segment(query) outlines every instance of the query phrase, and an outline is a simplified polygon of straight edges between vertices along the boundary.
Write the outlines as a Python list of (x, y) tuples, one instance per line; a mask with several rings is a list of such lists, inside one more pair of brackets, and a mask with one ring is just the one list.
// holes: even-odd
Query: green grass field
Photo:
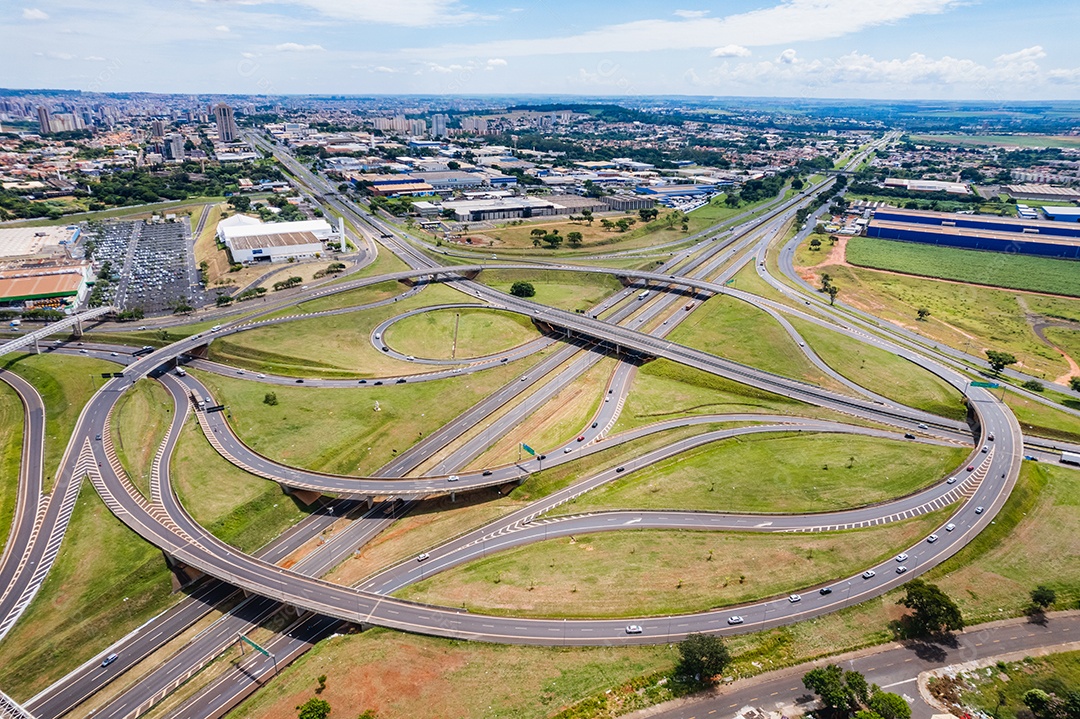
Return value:
[(505, 270), (486, 270), (479, 275), (478, 280), (495, 289), (508, 293), (513, 283), (519, 280), (531, 282), (536, 290), (536, 295), (530, 300), (546, 305), (572, 311), (585, 311), (597, 304), (606, 297), (623, 289), (619, 281), (609, 275), (572, 273), (543, 270), (524, 272)]
[(0, 383), (0, 547), (6, 546), (15, 509), (18, 489), (24, 427), (24, 413), (21, 401), (16, 391), (5, 383)]
[[(239, 436), (255, 450), (282, 462), (325, 472), (361, 475), (372, 472), (522, 372), (524, 367), (540, 360), (546, 353), (538, 353), (527, 360), (505, 365), (476, 374), (420, 383), (351, 389), (275, 386), (202, 372), (193, 372), (211, 391), (216, 400), (226, 405), (231, 424)], [(273, 406), (264, 403), (266, 392), (276, 393), (278, 404)], [(381, 409), (373, 410), (377, 401)]]
[(43, 473), (43, 491), (50, 492), (53, 485), (54, 477), (83, 406), (103, 383), (101, 373), (121, 369), (114, 363), (87, 357), (52, 354), (37, 355), (19, 355), (4, 362), (4, 368), (15, 372), (34, 385), (42, 397), (46, 410), (46, 428)]
[(160, 551), (144, 541), (113, 517), (87, 482), (82, 488), (68, 531), (54, 565), (36, 597), (0, 646), (0, 685), (17, 700), (25, 700), (69, 672), (162, 610), (177, 598), (171, 592), (171, 580)]
[(838, 578), (884, 559), (929, 532), (946, 516), (945, 510), (897, 524), (854, 532), (808, 534), (634, 530), (553, 539), (501, 552), (439, 574), (404, 589), (398, 595), (412, 600), (455, 606), (459, 604), (475, 612), (521, 616), (564, 617), (651, 616), (712, 609), (787, 592)]
[(246, 552), (253, 552), (305, 517), (308, 513), (274, 483), (247, 473), (223, 459), (206, 441), (195, 418), (190, 416), (181, 433), (171, 465), (172, 484), (181, 502), (196, 521), (220, 539)]
[(964, 419), (967, 410), (962, 403), (960, 393), (943, 380), (913, 363), (880, 349), (848, 338), (838, 333), (811, 323), (793, 318), (792, 323), (818, 355), (834, 369), (858, 384), (888, 398), (915, 408), (954, 419)]
[(1015, 414), (1024, 433), (1046, 438), (1069, 442), (1080, 442), (1080, 420), (1075, 416), (1058, 410), (1009, 391), (1005, 396), (1005, 402)]
[(915, 135), (911, 137), (911, 142), (984, 145), (1007, 147), (1036, 148), (1048, 148), (1052, 147), (1067, 148), (1075, 148), (1080, 147), (1080, 138), (1072, 136), (1032, 135), (973, 135), (944, 134), (940, 135)]
[(1045, 330), (1046, 337), (1056, 346), (1067, 354), (1080, 365), (1080, 330), (1069, 329), (1062, 327), (1050, 327)]
[(387, 345), (404, 354), (429, 359), (441, 359), (482, 357), (513, 348), (541, 336), (529, 318), (522, 315), (486, 309), (448, 309), (411, 316), (390, 326), (383, 338)]
[(865, 505), (909, 494), (938, 480), (961, 464), (969, 451), (962, 447), (949, 448), (904, 441), (846, 435), (778, 433), (729, 439), (696, 449), (621, 478), (561, 507), (557, 513), (568, 514), (607, 509), (668, 509), (747, 512), (823, 512)]
[(777, 321), (758, 308), (735, 298), (719, 295), (711, 298), (691, 313), (668, 337), (673, 341), (773, 373), (805, 381), (825, 388), (848, 392), (848, 389), (813, 365), (791, 337)]
[(376, 302), (399, 295), (407, 291), (408, 287), (395, 281), (381, 283), (318, 298), (296, 304), (270, 314), (266, 315), (265, 319), (315, 312), (358, 306)]
[(387, 306), (361, 312), (310, 318), (259, 328), (216, 340), (210, 346), (210, 357), (218, 361), (256, 371), (294, 376), (349, 377), (373, 377), (422, 372), (424, 367), (388, 357), (371, 344), (370, 335), (377, 324), (408, 310), (437, 304), (468, 302), (476, 300), (437, 282), (417, 295)]
[(173, 402), (170, 394), (157, 381), (145, 378), (140, 380), (119, 399), (113, 412), (111, 430), (117, 455), (133, 483), (146, 497), (150, 497), (149, 481), (153, 460), (172, 420)]
[(1059, 259), (970, 250), (865, 237), (853, 237), (848, 240), (846, 255), (848, 261), (858, 266), (976, 284), (1078, 297), (1080, 293), (1080, 262)]
[[(1027, 312), (1070, 318), (1080, 317), (1080, 300), (1031, 294), (976, 285), (951, 283), (913, 276), (886, 273), (860, 268), (824, 264), (815, 270), (830, 274), (841, 291), (839, 299), (882, 318), (902, 325), (933, 340), (981, 357), (984, 349), (996, 349), (1014, 353), (1021, 363), (1015, 368), (1036, 376), (1056, 377), (1067, 370), (1067, 365), (1058, 352), (1041, 341), (1032, 329), (1026, 318)], [(916, 321), (917, 310), (924, 307), (932, 312), (926, 322)]]

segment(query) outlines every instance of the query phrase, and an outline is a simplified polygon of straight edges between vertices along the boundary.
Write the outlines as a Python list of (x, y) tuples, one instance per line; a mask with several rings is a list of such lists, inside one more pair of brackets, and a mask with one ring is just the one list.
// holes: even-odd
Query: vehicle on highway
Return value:
[(116, 352), (110, 352), (110, 356), (118, 356), (118, 353)]
[(87, 354), (88, 352), (88, 350), (86, 349), (80, 349), (79, 352), (82, 353)]
[(523, 382), (528, 380), (528, 376), (522, 376), (520, 381), (522, 381)]
[(981, 450), (982, 453), (986, 453), (990, 450), (989, 449), (988, 445), (984, 445)]
[(222, 327), (223, 326), (219, 324), (212, 327), (211, 326), (210, 332), (215, 332), (219, 331)]
[(581, 442), (585, 439), (584, 435), (580, 435), (576, 440), (577, 442)]
[(460, 477), (457, 475), (449, 475), (447, 479), (448, 482), (455, 482), (459, 481)]
[(952, 476), (947, 479), (947, 484), (952, 484), (956, 482), (958, 477)]
[(389, 352), (389, 348), (386, 346), (384, 346), (380, 349), (384, 352)]
[(377, 340), (381, 339), (381, 333), (375, 333), (374, 338), (375, 339)]
[(638, 625), (628, 625), (625, 629), (626, 634), (641, 634), (644, 630)]
[(1032, 461), (1035, 462), (1039, 462), (1038, 458), (1032, 455), (1024, 455), (1024, 460)]
[(573, 447), (567, 447), (565, 448), (564, 449), (564, 454), (567, 453), (569, 453), (573, 451)]
[(425, 552), (417, 556), (417, 560), (418, 562), (422, 562), (428, 559), (430, 555), (429, 554)]
[(906, 553), (900, 553), (902, 554), (898, 554), (895, 558), (895, 561), (899, 562), (903, 562), (907, 560), (908, 558), (908, 554)]
[(485, 470), (482, 472), (482, 476), (490, 476), (494, 473), (490, 470)]
[(831, 587), (824, 587), (819, 590), (819, 594), (824, 595), (832, 594), (833, 590)]
[(242, 375), (244, 374), (244, 370), (242, 369), (237, 369), (235, 374)]
[(733, 615), (726, 620), (729, 625), (739, 625), (744, 623), (744, 617), (737, 615)]
[(118, 659), (118, 654), (114, 653), (110, 653), (109, 655), (102, 660), (101, 665), (102, 668), (110, 666), (113, 663)]
[(638, 300), (640, 301), (645, 299), (649, 296), (650, 292), (647, 290), (641, 292), (638, 296)]
[(102, 439), (102, 435), (101, 434), (97, 434), (95, 439), (98, 441), (99, 441)]
[(936, 534), (932, 534), (930, 535), (929, 535), (926, 541), (929, 543), (933, 543), (937, 541), (938, 539), (938, 535)]
[(975, 511), (975, 514), (982, 514), (984, 510), (984, 506), (977, 506), (974, 511)]
[(995, 438), (993, 433), (989, 433), (987, 439), (990, 441), (994, 441)]
[(920, 429), (928, 429), (928, 425), (927, 425), (924, 423), (920, 423), (916, 426)]
[(301, 378), (295, 380), (295, 383), (304, 383), (304, 380)]
[(975, 469), (974, 465), (969, 465), (966, 467), (966, 471), (970, 472), (974, 470)]
[(185, 369), (181, 367), (177, 367), (175, 372), (177, 376), (178, 376), (182, 377), (187, 375), (186, 371)]
[(624, 467), (621, 466), (616, 468), (616, 472), (619, 473), (625, 471), (625, 467)]
[(406, 356), (406, 360), (409, 361), (415, 361), (415, 357), (410, 355), (411, 356)]
[(876, 572), (873, 570), (867, 570), (861, 575), (865, 579), (869, 579), (875, 576), (876, 576)]
[(902, 574), (906, 572), (907, 571), (907, 567), (902, 565), (903, 566), (900, 566), (896, 567), (896, 573), (898, 574)]
[(266, 377), (266, 375), (261, 373), (260, 373), (256, 376), (261, 379), (267, 378)]
[(949, 523), (945, 526), (945, 530), (949, 532), (953, 531), (956, 527), (957, 526), (953, 523)]
[(788, 597), (790, 603), (795, 603), (800, 602), (802, 598), (801, 595), (797, 594), (793, 594)]
[(404, 378), (399, 378), (396, 382), (396, 384), (402, 384), (407, 382), (408, 381)]
[(906, 433), (903, 435), (905, 439), (914, 439), (917, 437), (913, 434), (909, 433)]

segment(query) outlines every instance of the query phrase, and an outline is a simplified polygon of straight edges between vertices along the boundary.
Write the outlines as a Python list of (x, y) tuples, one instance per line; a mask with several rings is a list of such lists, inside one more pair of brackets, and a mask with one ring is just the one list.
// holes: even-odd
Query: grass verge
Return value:
[(150, 497), (149, 483), (153, 460), (172, 420), (173, 404), (170, 394), (157, 381), (146, 378), (140, 380), (120, 397), (113, 412), (111, 430), (118, 458), (127, 471), (132, 482), (146, 497)]
[(24, 413), (22, 403), (17, 393), (5, 383), (0, 383), (0, 554), (9, 536), (14, 515), (18, 490), (24, 432)]
[(389, 327), (383, 340), (392, 348), (407, 355), (431, 359), (444, 359), (482, 357), (513, 348), (541, 336), (530, 319), (521, 315), (481, 308), (473, 309), (462, 308), (432, 311), (403, 319)]

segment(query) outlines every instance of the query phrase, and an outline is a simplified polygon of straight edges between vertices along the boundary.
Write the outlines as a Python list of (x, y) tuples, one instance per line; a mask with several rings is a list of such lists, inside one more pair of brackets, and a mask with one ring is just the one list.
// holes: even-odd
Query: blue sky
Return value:
[(128, 0), (5, 0), (0, 8), (0, 86), (93, 90), (211, 93), (412, 93), (455, 94), (520, 93), (611, 95), (665, 94), (958, 99), (1080, 99), (1080, 45), (1074, 41), (1080, 22), (1080, 2), (1069, 0), (802, 0), (655, 1), (629, 0)]

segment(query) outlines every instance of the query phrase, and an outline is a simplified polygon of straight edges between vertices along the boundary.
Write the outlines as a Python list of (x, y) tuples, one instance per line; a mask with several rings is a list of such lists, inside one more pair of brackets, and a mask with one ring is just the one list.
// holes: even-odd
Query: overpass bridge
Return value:
[(36, 348), (39, 341), (58, 332), (75, 327), (76, 336), (81, 336), (83, 331), (83, 323), (114, 312), (115, 308), (111, 306), (105, 306), (88, 310), (65, 318), (56, 322), (51, 323), (40, 329), (33, 331), (0, 345), (0, 355), (8, 354), (23, 349), (32, 345)]

